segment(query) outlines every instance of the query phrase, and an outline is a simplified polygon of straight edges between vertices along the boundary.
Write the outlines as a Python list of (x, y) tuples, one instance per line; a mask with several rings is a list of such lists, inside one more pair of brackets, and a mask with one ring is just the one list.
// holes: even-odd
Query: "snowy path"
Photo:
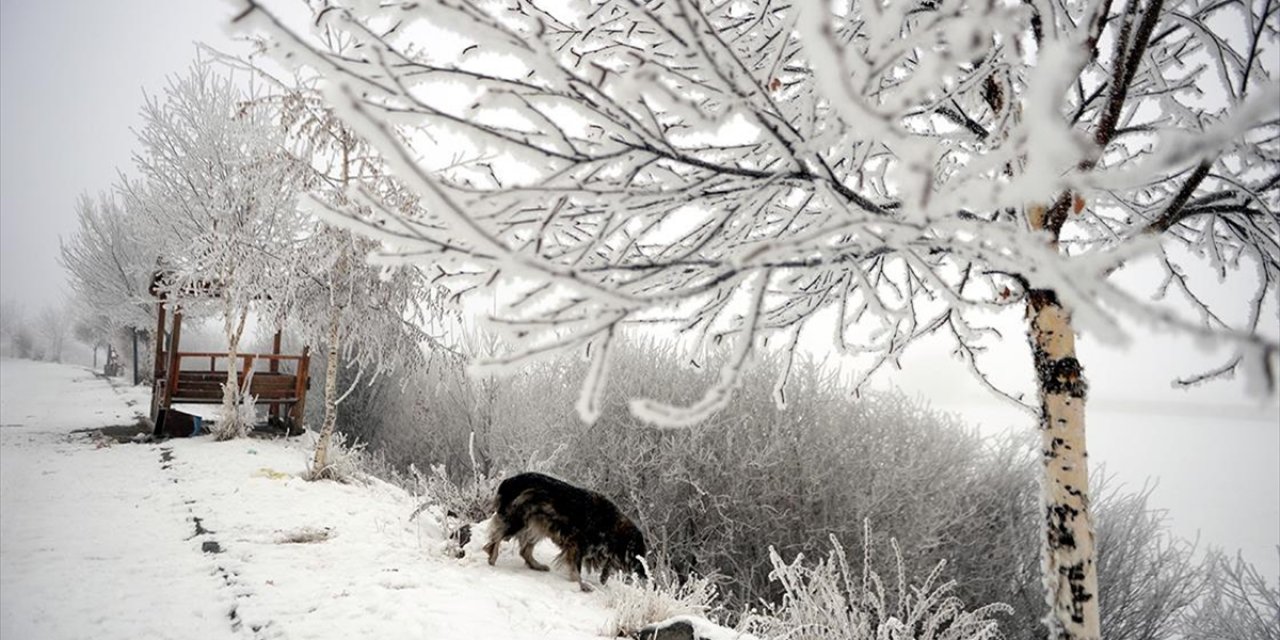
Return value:
[(398, 489), (381, 483), (364, 486), (304, 482), (296, 477), (305, 466), (305, 448), (298, 442), (251, 440), (216, 443), (204, 438), (143, 445), (119, 444), (99, 449), (87, 436), (67, 437), (71, 430), (127, 423), (146, 398), (133, 389), (119, 392), (78, 368), (7, 360), (0, 361), (0, 559), (0, 638), (264, 638), (599, 639), (609, 617), (601, 593), (583, 594), (561, 574), (529, 572), (510, 549), (495, 568), (474, 555), (458, 561), (441, 554), (441, 533), (429, 523), (406, 522), (415, 502)]
[(131, 423), (134, 415), (129, 395), (117, 394), (110, 386), (81, 369), (41, 363), (4, 360), (0, 365), (0, 479), (0, 636), (6, 638), (163, 638), (198, 629), (205, 638), (231, 637), (223, 602), (217, 601), (217, 583), (208, 575), (207, 560), (191, 549), (190, 528), (181, 515), (184, 506), (168, 486), (154, 448), (147, 446), (117, 446), (99, 449), (85, 437), (68, 438), (71, 430)]

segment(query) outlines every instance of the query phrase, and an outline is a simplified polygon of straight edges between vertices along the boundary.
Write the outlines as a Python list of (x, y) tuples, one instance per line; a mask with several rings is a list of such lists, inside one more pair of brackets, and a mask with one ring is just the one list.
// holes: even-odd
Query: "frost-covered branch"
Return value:
[[(1277, 258), (1276, 109), (1265, 102), (1277, 89), (1265, 54), (1276, 52), (1276, 8), (1237, 2), (1103, 2), (1005, 6), (963, 2), (841, 3), (832, 11), (760, 0), (723, 3), (612, 1), (566, 4), (521, 0), (506, 5), (461, 1), (351, 6), (326, 2), (308, 31), (287, 26), (267, 4), (248, 1), (240, 21), (267, 34), (279, 59), (320, 72), (335, 112), (380, 153), (426, 208), (412, 213), (361, 200), (373, 217), (330, 211), (390, 247), (384, 259), (431, 263), (440, 284), (467, 291), (497, 282), (511, 295), (493, 319), (513, 350), (503, 361), (594, 343), (603, 317), (630, 323), (669, 319), (674, 330), (705, 342), (730, 333), (754, 350), (768, 336), (834, 320), (837, 345), (883, 364), (931, 330), (925, 321), (948, 309), (952, 323), (982, 332), (992, 312), (1011, 307), (1005, 278), (992, 273), (1016, 274), (1030, 290), (1053, 290), (1084, 330), (1118, 341), (1117, 313), (1168, 326), (1184, 324), (1179, 316), (1113, 284), (1113, 272), (1161, 243), (1187, 244), (1215, 265), (1260, 269), (1266, 274), (1251, 301), (1256, 308), (1275, 292)], [(1204, 324), (1202, 331), (1271, 354), (1277, 341), (1255, 322), (1245, 325)], [(960, 355), (982, 376), (964, 332), (950, 331)], [(752, 287), (768, 273), (769, 283), (752, 322)], [(1225, 101), (1201, 98), (1219, 82), (1232, 87)], [(1241, 38), (1221, 36), (1236, 12)], [(340, 52), (326, 45), (337, 33), (347, 46)], [(440, 156), (485, 159), (443, 163)]]

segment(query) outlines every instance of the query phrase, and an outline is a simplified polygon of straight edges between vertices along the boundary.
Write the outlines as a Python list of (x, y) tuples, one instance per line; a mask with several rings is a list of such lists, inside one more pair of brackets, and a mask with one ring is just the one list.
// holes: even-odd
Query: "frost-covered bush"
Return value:
[(734, 403), (694, 429), (671, 431), (651, 429), (631, 417), (624, 404), (628, 397), (693, 394), (714, 363), (692, 366), (672, 348), (637, 340), (619, 345), (600, 421), (587, 428), (572, 413), (572, 368), (583, 364), (565, 359), (545, 363), (510, 381), (499, 401), (491, 456), (503, 462), (557, 446), (549, 471), (609, 495), (640, 523), (653, 549), (682, 574), (724, 573), (726, 602), (732, 607), (781, 596), (780, 585), (770, 581), (766, 549), (772, 544), (785, 556), (820, 554), (830, 533), (846, 540), (861, 540), (863, 516), (879, 523), (877, 545), (891, 532), (911, 551), (906, 559), (911, 573), (925, 573), (944, 558), (966, 589), (965, 599), (988, 601), (1005, 600), (1010, 579), (1003, 567), (1020, 566), (1024, 548), (1034, 569), (1036, 544), (1033, 525), (1035, 478), (1030, 448), (1016, 442), (986, 442), (951, 418), (900, 395), (866, 394), (862, 400), (851, 399), (835, 377), (805, 363), (796, 363), (790, 383), (791, 408), (778, 409), (766, 365), (751, 370)]
[(1097, 513), (1096, 529), (1100, 582), (1101, 625), (1108, 638), (1142, 639), (1177, 638), (1180, 614), (1201, 595), (1213, 567), (1197, 557), (1194, 543), (1168, 535), (1164, 511), (1154, 511), (1148, 507), (1149, 486), (1130, 494), (1099, 481), (1093, 493), (1102, 506)]
[(426, 512), (434, 514), (438, 525), (449, 537), (448, 551), (458, 557), (463, 557), (467, 542), (477, 535), (472, 529), (472, 525), (488, 520), (494, 513), (494, 497), (503, 478), (502, 474), (489, 474), (481, 470), (476, 461), (473, 436), (468, 451), (471, 464), (471, 475), (461, 479), (450, 476), (444, 464), (431, 464), (426, 474), (421, 473), (415, 465), (409, 464), (408, 472), (415, 482), (411, 490), (423, 500), (409, 516), (410, 521)]
[[(788, 564), (774, 549), (770, 548), (771, 574), (785, 589), (781, 604), (770, 606), (765, 615), (751, 616), (748, 627), (766, 637), (793, 640), (996, 640), (1004, 638), (994, 614), (1012, 614), (1012, 608), (1005, 604), (995, 603), (968, 610), (965, 603), (955, 595), (956, 582), (942, 579), (946, 563), (942, 560), (920, 583), (909, 583), (902, 555), (896, 541), (891, 541), (894, 555), (894, 582), (888, 586), (871, 566), (871, 546), (864, 542), (862, 571), (858, 573), (850, 566), (843, 547), (835, 536), (830, 536), (832, 548), (826, 558), (808, 566), (801, 554)], [(864, 540), (871, 539), (868, 525)]]
[(671, 571), (660, 567), (650, 567), (650, 579), (645, 580), (627, 577), (608, 583), (606, 591), (606, 604), (615, 612), (604, 632), (612, 637), (631, 637), (645, 626), (677, 616), (690, 615), (705, 617), (717, 606), (718, 595), (714, 580), (708, 577), (694, 576), (682, 580)]
[(1184, 640), (1275, 640), (1280, 637), (1280, 583), (1270, 581), (1239, 555), (1233, 560), (1220, 553), (1212, 553), (1207, 563), (1209, 567), (1201, 597), (1187, 612), (1179, 628)]
[[(956, 419), (900, 394), (866, 394), (854, 400), (837, 379), (809, 363), (795, 362), (789, 385), (790, 409), (776, 408), (767, 364), (750, 370), (733, 403), (701, 425), (689, 430), (656, 430), (637, 422), (626, 410), (625, 399), (645, 394), (692, 395), (715, 363), (697, 362), (662, 343), (633, 339), (616, 345), (611, 387), (596, 425), (583, 426), (572, 408), (578, 390), (572, 380), (587, 364), (575, 358), (548, 359), (506, 379), (452, 380), (438, 373), (411, 381), (406, 393), (396, 387), (368, 390), (358, 415), (368, 417), (360, 436), (399, 467), (443, 465), (434, 495), (450, 495), (445, 480), (469, 488), (477, 468), (496, 485), (505, 472), (540, 470), (598, 490), (617, 502), (644, 530), (655, 566), (669, 566), (680, 575), (720, 574), (719, 590), (728, 616), (761, 600), (778, 601), (784, 593), (780, 583), (770, 580), (769, 546), (785, 557), (826, 555), (828, 534), (854, 545), (864, 544), (863, 517), (877, 523), (869, 544), (882, 549), (893, 535), (899, 542), (907, 575), (926, 575), (946, 559), (945, 580), (955, 580), (954, 594), (967, 603), (1008, 602), (1017, 612), (1001, 624), (1009, 638), (1041, 638), (1045, 607), (1039, 572), (1037, 461), (1030, 441), (983, 439)], [(1144, 635), (1144, 625), (1165, 630), (1186, 602), (1183, 596), (1199, 569), (1188, 546), (1172, 540), (1158, 514), (1149, 511), (1143, 492), (1098, 491), (1098, 543), (1103, 572), (1101, 605), (1109, 639), (1151, 640), (1169, 635)], [(461, 502), (488, 507), (493, 494), (482, 488)], [(853, 570), (860, 573), (862, 558), (853, 557)]]
[[(246, 436), (256, 422), (256, 396), (227, 390), (229, 383), (224, 383), (224, 403), (218, 407), (218, 417), (210, 427), (210, 431), (216, 441), (228, 440)], [(248, 389), (248, 379), (243, 386)]]
[(307, 468), (302, 478), (310, 481), (319, 480), (332, 480), (344, 483), (360, 482), (364, 479), (369, 463), (369, 456), (366, 450), (366, 444), (349, 438), (347, 434), (336, 432), (333, 436), (329, 446), (329, 453), (322, 467), (317, 468), (314, 464), (314, 457), (308, 456)]
[(435, 464), (429, 467), (428, 473), (424, 474), (415, 467), (410, 467), (410, 472), (416, 480), (419, 491), (424, 501), (415, 514), (430, 506), (438, 506), (445, 516), (459, 523), (475, 523), (486, 519), (493, 514), (494, 499), (498, 486), (503, 478), (499, 476), (489, 476), (477, 473), (469, 479), (459, 482), (450, 477), (443, 465)]

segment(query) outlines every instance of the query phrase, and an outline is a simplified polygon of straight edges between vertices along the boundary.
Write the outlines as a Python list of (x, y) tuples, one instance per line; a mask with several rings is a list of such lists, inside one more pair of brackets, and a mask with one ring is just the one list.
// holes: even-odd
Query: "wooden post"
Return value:
[(135, 326), (132, 330), (133, 362), (133, 384), (137, 385), (140, 381), (138, 363), (139, 356), (138, 349), (138, 330)]
[[(273, 338), (273, 342), (272, 355), (277, 356), (281, 355), (282, 337), (282, 331), (278, 329)], [(269, 371), (272, 373), (278, 373), (279, 367), (279, 363), (277, 359), (272, 359), (270, 363), (270, 367)]]
[(290, 410), (291, 425), (289, 430), (290, 434), (300, 434), (302, 430), (305, 411), (305, 399), (307, 388), (309, 384), (309, 346), (305, 346), (298, 364), (295, 385), (295, 401)]
[(163, 368), (165, 351), (164, 346), (166, 312), (164, 306), (164, 301), (162, 297), (159, 302), (155, 335), (154, 367), (153, 374), (153, 381), (157, 381), (163, 377)]
[(167, 410), (171, 407), (173, 395), (176, 391), (180, 369), (180, 359), (179, 355), (182, 320), (183, 312), (179, 309), (175, 309), (173, 316), (173, 328), (170, 342), (168, 371), (166, 383), (166, 391), (162, 407)]
[[(281, 353), (282, 339), (282, 331), (278, 329), (273, 338), (272, 355), (276, 356), (271, 359), (269, 363), (269, 372), (275, 374), (279, 372), (279, 361), (278, 357)], [(278, 420), (280, 413), (280, 405), (276, 403), (269, 406), (269, 420)]]

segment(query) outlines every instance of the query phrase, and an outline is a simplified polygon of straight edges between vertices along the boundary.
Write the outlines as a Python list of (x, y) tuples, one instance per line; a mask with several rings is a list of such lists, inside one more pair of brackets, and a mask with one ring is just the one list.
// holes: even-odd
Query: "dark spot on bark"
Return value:
[[(1037, 349), (1035, 354), (1037, 370), (1044, 393), (1056, 395), (1065, 395), (1071, 398), (1083, 398), (1087, 391), (1087, 385), (1082, 367), (1077, 359), (1073, 357), (1067, 357), (1054, 360), (1047, 357), (1043, 350)], [(1070, 405), (1071, 401), (1067, 399), (1066, 404)]]
[(1083, 611), (1085, 603), (1089, 602), (1094, 597), (1085, 588), (1083, 584), (1085, 579), (1085, 563), (1081, 562), (1061, 567), (1058, 571), (1068, 583), (1072, 597), (1071, 601), (1072, 617), (1073, 622), (1080, 623), (1084, 621)]
[(1032, 289), (1027, 292), (1027, 299), (1035, 310), (1039, 310), (1049, 306), (1061, 306), (1055, 291), (1046, 289)]
[(1075, 548), (1076, 542), (1073, 533), (1069, 525), (1079, 514), (1078, 510), (1066, 504), (1055, 504), (1047, 507), (1047, 526), (1048, 542), (1052, 548)]

